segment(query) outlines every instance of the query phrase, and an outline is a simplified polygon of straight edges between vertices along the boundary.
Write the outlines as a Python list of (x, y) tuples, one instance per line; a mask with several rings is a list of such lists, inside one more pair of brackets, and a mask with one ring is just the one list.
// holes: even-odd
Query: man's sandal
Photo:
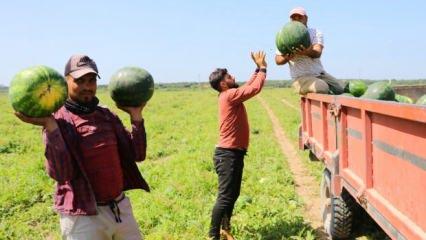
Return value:
[(220, 233), (223, 239), (226, 240), (234, 240), (234, 238), (230, 232), (226, 230), (222, 229), (221, 229)]

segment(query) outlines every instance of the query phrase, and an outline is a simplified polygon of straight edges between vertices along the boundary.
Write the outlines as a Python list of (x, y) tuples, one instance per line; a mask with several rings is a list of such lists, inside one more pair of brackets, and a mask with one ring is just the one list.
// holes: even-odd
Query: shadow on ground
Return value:
[(357, 216), (358, 220), (355, 224), (354, 228), (354, 232), (351, 239), (357, 239), (363, 237), (365, 237), (361, 239), (376, 240), (388, 240), (392, 239), (387, 236), (387, 235), (375, 221), (368, 215), (364, 209), (360, 208)]

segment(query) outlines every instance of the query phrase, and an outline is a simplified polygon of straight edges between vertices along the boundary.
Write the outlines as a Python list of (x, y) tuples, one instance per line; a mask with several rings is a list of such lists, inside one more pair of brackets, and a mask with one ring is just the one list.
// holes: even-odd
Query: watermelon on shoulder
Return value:
[(391, 86), (392, 85), (388, 82), (384, 81), (379, 81), (368, 86), (367, 91), (366, 89), (365, 93), (360, 97), (370, 99), (381, 100), (394, 101), (395, 99), (395, 92)]
[(292, 21), (283, 26), (283, 28), (276, 34), (276, 46), (279, 51), (283, 54), (293, 54), (296, 48), (300, 48), (301, 45), (307, 48), (311, 45), (311, 42), (308, 30), (305, 25), (296, 21)]
[(127, 106), (134, 107), (139, 106), (143, 103), (147, 102), (153, 95), (154, 89), (154, 83), (153, 78), (149, 72), (144, 69), (137, 67), (126, 67), (119, 70), (111, 77), (110, 82), (108, 87), (111, 97), (118, 105), (123, 106)]
[(10, 84), (9, 93), (9, 97), (11, 104), (15, 111), (20, 112), (29, 117), (43, 117), (48, 116), (59, 109), (64, 103), (67, 97), (67, 86), (64, 77), (55, 70), (46, 66), (34, 66), (21, 71), (15, 75)]

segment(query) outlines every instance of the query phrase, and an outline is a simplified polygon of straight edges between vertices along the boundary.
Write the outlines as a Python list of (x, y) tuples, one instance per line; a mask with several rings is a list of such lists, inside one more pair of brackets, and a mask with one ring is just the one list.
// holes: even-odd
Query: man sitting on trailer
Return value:
[[(320, 59), (324, 45), (323, 40), (323, 33), (313, 28), (308, 28), (309, 33), (312, 45), (307, 48), (302, 47), (294, 54), (283, 54), (277, 49), (275, 60), (277, 65), (283, 65), (288, 63), (293, 83), (292, 85), (298, 93), (304, 95), (310, 92), (329, 94), (339, 94), (343, 93), (344, 87), (344, 82), (333, 77), (325, 71), (321, 63)], [(297, 21), (303, 24), (307, 27), (308, 16), (304, 8), (298, 7), (291, 10), (289, 14), (291, 21)]]

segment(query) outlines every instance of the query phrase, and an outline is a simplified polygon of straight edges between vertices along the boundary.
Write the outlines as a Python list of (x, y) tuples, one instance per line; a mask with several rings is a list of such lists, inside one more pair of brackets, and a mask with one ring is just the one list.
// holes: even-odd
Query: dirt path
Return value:
[(319, 239), (327, 239), (327, 236), (323, 230), (320, 215), (320, 206), (319, 185), (311, 175), (307, 169), (303, 166), (302, 161), (298, 155), (293, 143), (286, 137), (278, 119), (265, 101), (259, 95), (258, 99), (267, 112), (271, 120), (276, 138), (284, 155), (286, 156), (290, 169), (293, 174), (297, 194), (303, 199), (304, 205), (304, 215), (309, 223), (315, 230)]
[(286, 100), (285, 99), (281, 99), (282, 102), (286, 105), (299, 112), (300, 112), (299, 108), (296, 107), (292, 104)]

